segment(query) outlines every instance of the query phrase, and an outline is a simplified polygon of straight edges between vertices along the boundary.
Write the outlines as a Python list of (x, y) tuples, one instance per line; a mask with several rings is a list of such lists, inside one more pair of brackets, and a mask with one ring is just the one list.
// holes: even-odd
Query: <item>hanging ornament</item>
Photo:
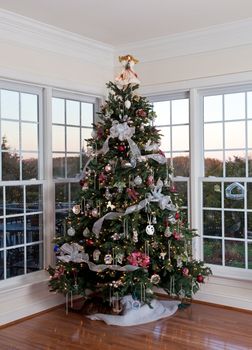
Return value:
[(120, 235), (118, 233), (114, 233), (111, 237), (114, 241), (116, 241), (120, 239)]
[(157, 224), (157, 219), (155, 214), (154, 213), (152, 220), (152, 224)]
[(89, 246), (93, 246), (94, 245), (94, 241), (91, 239), (86, 239), (86, 241), (85, 241), (88, 247)]
[(164, 260), (167, 253), (165, 252), (161, 252), (160, 254), (160, 258), (163, 260)]
[(145, 129), (145, 128), (144, 124), (141, 124), (140, 127), (140, 131), (144, 131)]
[(142, 179), (139, 175), (137, 176), (136, 176), (134, 180), (134, 184), (137, 186), (140, 186), (142, 183)]
[(150, 281), (151, 283), (156, 285), (157, 284), (160, 282), (160, 276), (157, 274), (153, 274), (150, 279)]
[(169, 226), (167, 226), (164, 233), (164, 236), (168, 238), (171, 237), (172, 233)]
[(80, 205), (74, 205), (72, 209), (73, 213), (77, 215), (80, 213), (81, 209)]
[(112, 194), (110, 192), (108, 187), (106, 187), (105, 194), (104, 195), (107, 200), (111, 199), (112, 198)]
[(111, 264), (113, 259), (112, 260), (112, 255), (110, 254), (106, 254), (104, 258), (104, 260), (105, 264), (110, 265)]
[(135, 157), (131, 157), (130, 160), (131, 167), (135, 168), (137, 163), (137, 161)]
[(149, 224), (148, 224), (146, 228), (146, 233), (149, 235), (153, 235), (155, 231), (155, 229), (153, 225)]
[(83, 184), (82, 189), (83, 191), (88, 189), (89, 187), (88, 180), (85, 180)]
[(110, 207), (111, 211), (115, 209), (115, 205), (112, 204), (110, 200), (107, 205), (108, 210)]
[(133, 229), (133, 242), (136, 243), (138, 242), (138, 233), (136, 229)]
[(119, 253), (117, 254), (116, 254), (115, 258), (117, 262), (117, 263), (122, 264), (123, 262), (124, 254), (120, 253)]
[(126, 100), (124, 104), (127, 109), (129, 109), (131, 106), (131, 102), (128, 100)]
[(93, 253), (93, 260), (96, 262), (98, 262), (100, 257), (101, 253), (99, 249), (95, 249)]
[(146, 182), (148, 186), (153, 186), (154, 184), (154, 179), (153, 175), (149, 175)]
[(99, 175), (98, 179), (100, 183), (104, 183), (106, 180), (106, 176), (102, 171)]
[(74, 236), (76, 231), (75, 230), (73, 227), (71, 227), (67, 230), (67, 234), (71, 237)]
[(104, 169), (106, 169), (104, 170), (108, 173), (111, 172), (112, 168), (111, 164), (107, 164)]
[(127, 191), (128, 196), (131, 200), (136, 201), (139, 195), (138, 191), (137, 193), (133, 188), (127, 188), (126, 193)]
[(98, 208), (93, 208), (91, 212), (92, 217), (97, 217), (99, 215), (99, 211)]
[(183, 264), (182, 258), (179, 256), (177, 258), (177, 267), (181, 268)]
[(189, 274), (189, 269), (186, 267), (185, 266), (182, 270), (182, 272), (183, 276), (187, 277)]
[(124, 152), (126, 150), (126, 146), (124, 145), (119, 145), (117, 148), (119, 152)]
[(204, 278), (200, 273), (197, 277), (197, 282), (202, 283), (204, 283)]
[(89, 231), (88, 227), (86, 227), (83, 232), (83, 236), (85, 237), (89, 237), (90, 235), (90, 229)]
[(126, 168), (132, 168), (132, 164), (129, 162), (125, 160), (121, 160), (121, 164), (122, 168), (128, 169)]

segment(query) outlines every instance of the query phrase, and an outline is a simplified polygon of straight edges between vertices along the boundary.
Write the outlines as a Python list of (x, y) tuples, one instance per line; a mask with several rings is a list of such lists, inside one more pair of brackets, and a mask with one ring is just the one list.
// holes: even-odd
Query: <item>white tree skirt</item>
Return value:
[(126, 326), (131, 326), (138, 325), (155, 321), (164, 318), (171, 316), (176, 312), (180, 303), (179, 301), (155, 300), (157, 299), (152, 300), (151, 304), (152, 308), (145, 304), (141, 308), (137, 309), (132, 308), (132, 304), (133, 300), (132, 296), (125, 296), (122, 301), (124, 305), (124, 315), (115, 315), (103, 314), (99, 313), (87, 316), (90, 320), (101, 320), (109, 325)]

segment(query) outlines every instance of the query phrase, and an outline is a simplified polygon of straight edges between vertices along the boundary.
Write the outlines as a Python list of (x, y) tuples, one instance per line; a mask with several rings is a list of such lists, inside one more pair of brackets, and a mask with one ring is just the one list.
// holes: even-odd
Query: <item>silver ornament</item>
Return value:
[(90, 230), (86, 227), (83, 232), (83, 236), (87, 238), (88, 237), (90, 236)]
[(105, 191), (105, 195), (104, 195), (107, 200), (108, 200), (112, 198), (112, 194), (110, 192), (108, 186)]
[(73, 213), (77, 215), (79, 214), (81, 210), (80, 205), (74, 205), (72, 209)]
[(105, 264), (110, 265), (112, 262), (113, 261), (112, 256), (111, 254), (106, 254), (104, 258), (104, 260)]
[(131, 102), (128, 100), (126, 100), (124, 104), (127, 109), (129, 109), (131, 106)]
[(137, 186), (140, 186), (141, 185), (143, 181), (141, 177), (139, 175), (137, 176), (136, 176), (134, 180), (134, 184)]
[(154, 215), (152, 220), (152, 224), (157, 224), (157, 219), (155, 215)]
[(133, 242), (136, 243), (138, 242), (138, 233), (134, 228), (133, 233)]
[(164, 236), (168, 238), (172, 235), (172, 233), (169, 227), (170, 226), (167, 226), (164, 233)]
[(75, 229), (72, 227), (71, 227), (67, 230), (67, 234), (71, 237), (75, 235)]
[(100, 256), (101, 254), (100, 250), (96, 249), (95, 249), (93, 253), (93, 259), (95, 262), (99, 261)]

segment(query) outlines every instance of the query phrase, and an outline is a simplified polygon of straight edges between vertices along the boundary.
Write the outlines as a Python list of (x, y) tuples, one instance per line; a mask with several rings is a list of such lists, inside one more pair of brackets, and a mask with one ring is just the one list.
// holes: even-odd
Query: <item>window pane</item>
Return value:
[(33, 94), (31, 94), (21, 93), (21, 118), (22, 120), (38, 122), (38, 96)]
[(245, 192), (244, 183), (232, 182), (234, 183), (225, 183), (224, 186), (224, 204), (225, 208), (238, 208), (244, 209), (244, 202)]
[(43, 245), (41, 244), (37, 244), (35, 245), (27, 246), (27, 273), (29, 273), (40, 270), (43, 268)]
[(2, 121), (1, 125), (2, 129), (2, 150), (9, 150), (7, 149), (15, 150), (19, 150), (19, 123), (14, 121)]
[(231, 122), (225, 123), (225, 147), (226, 149), (245, 148), (245, 122), (240, 121), (242, 122)]
[(0, 248), (3, 248), (4, 246), (4, 220), (2, 219), (0, 219)]
[(60, 153), (53, 153), (53, 177), (56, 178), (64, 178), (65, 176), (65, 166), (66, 164), (65, 155)]
[(204, 147), (206, 150), (209, 149), (222, 149), (223, 147), (223, 124), (221, 123), (215, 123), (211, 124), (205, 124), (204, 129)]
[(80, 129), (76, 127), (67, 127), (67, 151), (70, 152), (80, 152)]
[(221, 206), (221, 188), (222, 184), (218, 182), (206, 182), (204, 183), (203, 184), (203, 206), (205, 207), (220, 208)]
[(4, 279), (4, 252), (2, 251), (0, 251), (0, 280)]
[(41, 241), (43, 238), (43, 218), (42, 214), (38, 214), (40, 215), (30, 215), (26, 217), (26, 225), (27, 239), (27, 243), (35, 242), (37, 241)]
[(23, 153), (22, 162), (22, 178), (23, 180), (38, 179), (38, 154), (36, 153)]
[(56, 226), (56, 237), (63, 236), (66, 234), (66, 229), (65, 220), (68, 214), (68, 209), (67, 211), (57, 212), (56, 213), (56, 220), (55, 218)]
[(225, 237), (242, 238), (244, 238), (244, 212), (230, 211), (226, 211), (224, 212), (225, 224)]
[(0, 215), (1, 217), (4, 213), (3, 206), (4, 203), (3, 202), (3, 187), (0, 187)]
[(71, 183), (70, 186), (70, 193), (71, 191), (70, 195), (71, 195), (70, 201), (72, 204), (75, 203), (76, 199), (78, 198), (80, 193), (81, 187), (79, 184), (79, 182), (77, 183)]
[(249, 242), (248, 245), (248, 268), (251, 269), (252, 269), (252, 242)]
[(224, 104), (225, 110), (225, 120), (240, 119), (244, 119), (245, 117), (245, 93), (231, 93), (233, 94), (228, 94), (224, 95), (224, 100), (225, 106)]
[[(20, 178), (20, 169), (19, 154), (14, 152), (3, 152), (2, 155), (2, 179), (3, 181), (14, 180), (19, 180)], [(12, 169), (11, 171), (9, 170)]]
[(171, 124), (170, 115), (170, 101), (163, 101), (161, 102), (155, 102), (153, 105), (153, 109), (156, 113), (157, 116), (154, 122), (155, 122), (155, 125), (169, 125)]
[(21, 129), (22, 133), (22, 137), (21, 138), (22, 142), (21, 149), (27, 151), (37, 151), (38, 149), (38, 125), (36, 124), (26, 123), (22, 123)]
[(18, 217), (6, 218), (6, 245), (8, 246), (12, 246), (19, 245), (24, 243), (24, 217), (22, 216)]
[(86, 151), (87, 148), (87, 144), (86, 139), (90, 139), (91, 137), (92, 129), (88, 128), (82, 128), (81, 131), (82, 135), (81, 136), (81, 142), (82, 148), (83, 146)]
[(59, 210), (65, 209), (67, 208), (68, 210), (69, 206), (68, 204), (69, 202), (69, 197), (68, 184), (55, 184), (55, 196), (56, 210), (61, 209)]
[(53, 125), (52, 128), (52, 150), (55, 151), (65, 151), (65, 127), (63, 126), (57, 126)]
[(76, 177), (80, 172), (80, 156), (79, 154), (73, 155), (75, 154), (68, 154), (67, 159), (67, 177), (72, 178), (72, 177)]
[(204, 120), (205, 122), (214, 121), (221, 121), (222, 119), (222, 109), (223, 111), (222, 104), (222, 95), (219, 95), (215, 96), (208, 96), (204, 97)]
[(70, 100), (66, 100), (66, 123), (72, 125), (76, 125), (80, 126), (80, 102)]
[(18, 248), (12, 249), (7, 250), (7, 278), (8, 278), (24, 274), (24, 248), (22, 247)]
[(175, 151), (184, 151), (189, 150), (189, 126), (175, 126), (173, 127), (172, 128), (172, 150)]
[(204, 236), (216, 236), (221, 237), (222, 235), (222, 224), (221, 211), (205, 210), (203, 212), (203, 220)]
[(247, 183), (247, 207), (248, 209), (252, 209), (252, 183)]
[(64, 124), (65, 122), (65, 100), (63, 99), (57, 98), (53, 98), (52, 101), (52, 122), (55, 123)]
[(172, 107), (172, 124), (184, 124), (189, 123), (189, 99), (181, 99), (177, 100), (173, 100), (171, 101)]
[(219, 152), (205, 152), (205, 175), (206, 177), (211, 176), (215, 176), (219, 177), (223, 176), (223, 152), (221, 151)]
[(175, 180), (175, 187), (178, 192), (179, 192), (179, 196), (181, 200), (181, 206), (185, 206), (186, 207), (188, 206), (187, 193), (187, 182), (182, 182), (178, 181), (176, 182)]
[(209, 239), (205, 238), (204, 241), (204, 261), (207, 263), (219, 265), (222, 265), (222, 242), (221, 240), (213, 239)]
[(26, 211), (27, 213), (31, 212), (42, 211), (43, 207), (42, 194), (42, 186), (40, 185), (34, 185), (30, 186), (26, 186)]
[(252, 148), (252, 121), (248, 121), (247, 124), (247, 130), (248, 144), (248, 148)]
[(225, 241), (225, 265), (228, 266), (243, 268), (245, 267), (245, 249), (244, 242), (236, 241)]
[(170, 150), (170, 127), (159, 127), (161, 137), (161, 147), (163, 152), (171, 151)]
[(15, 119), (19, 119), (19, 93), (17, 92), (5, 90), (1, 90), (1, 114), (2, 118)]
[(6, 214), (8, 215), (19, 214), (23, 213), (24, 209), (23, 198), (23, 186), (8, 186), (10, 187), (6, 187)]
[(81, 125), (84, 126), (91, 126), (93, 122), (94, 107), (93, 104), (89, 103), (86, 103), (82, 102), (81, 105)]
[(173, 153), (173, 161), (174, 175), (177, 176), (181, 176), (188, 177), (189, 175), (189, 166), (190, 168), (189, 159), (189, 154), (188, 152), (184, 152), (182, 153)]
[[(252, 239), (252, 213), (250, 212), (248, 212), (247, 215), (247, 237), (248, 239)], [(252, 259), (252, 256), (251, 257)]]
[(229, 177), (244, 177), (245, 175), (245, 169), (246, 165), (245, 158), (245, 154), (242, 152), (236, 151), (232, 151), (228, 152), (229, 151), (225, 152), (226, 161), (225, 162), (225, 166), (226, 176)]

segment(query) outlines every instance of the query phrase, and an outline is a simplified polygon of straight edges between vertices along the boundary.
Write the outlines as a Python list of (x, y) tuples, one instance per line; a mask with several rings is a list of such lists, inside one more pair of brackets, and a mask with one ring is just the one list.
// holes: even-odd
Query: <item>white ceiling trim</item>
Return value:
[(15, 13), (0, 9), (0, 41), (13, 41), (17, 42), (21, 45), (27, 46), (39, 49), (43, 49), (48, 51), (82, 59), (86, 61), (101, 65), (112, 70), (114, 61), (114, 48), (110, 45), (91, 39), (82, 36), (32, 19)]
[(143, 62), (151, 62), (169, 58), (188, 55), (210, 51), (212, 51), (250, 44), (252, 43), (252, 18), (221, 25), (212, 26), (204, 29), (181, 33), (138, 42), (134, 42), (116, 47), (116, 54), (133, 54)]

